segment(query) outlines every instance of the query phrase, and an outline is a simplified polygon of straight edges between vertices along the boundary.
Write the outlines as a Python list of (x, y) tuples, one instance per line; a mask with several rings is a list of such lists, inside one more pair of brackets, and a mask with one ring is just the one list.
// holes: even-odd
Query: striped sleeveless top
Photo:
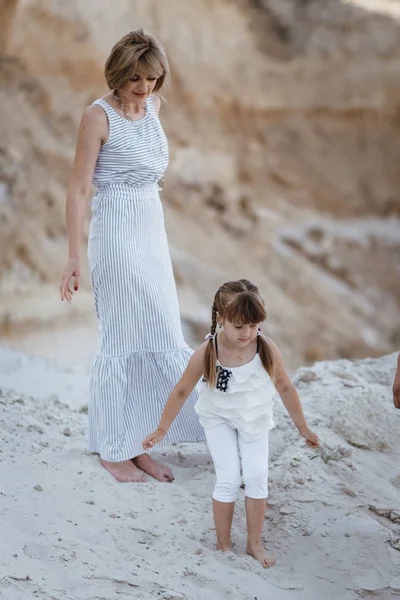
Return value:
[(168, 143), (156, 111), (152, 97), (146, 100), (146, 114), (142, 119), (135, 121), (130, 121), (123, 117), (104, 99), (98, 99), (92, 104), (101, 106), (107, 115), (109, 126), (109, 134), (107, 142), (100, 149), (93, 177), (93, 185), (99, 190), (111, 183), (125, 184), (135, 187), (143, 187), (160, 182), (168, 165)]

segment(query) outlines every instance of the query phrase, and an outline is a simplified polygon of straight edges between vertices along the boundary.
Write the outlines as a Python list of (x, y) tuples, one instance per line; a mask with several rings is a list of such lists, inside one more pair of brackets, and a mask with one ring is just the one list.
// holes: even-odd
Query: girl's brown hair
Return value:
[(169, 73), (169, 67), (167, 58), (164, 50), (160, 43), (152, 36), (144, 33), (143, 29), (130, 32), (119, 40), (113, 47), (105, 65), (105, 77), (108, 85), (111, 90), (117, 90), (121, 88), (138, 72), (144, 73), (147, 77), (153, 77), (157, 79), (154, 92), (160, 91)]
[[(204, 380), (208, 383), (210, 387), (214, 387), (216, 383), (216, 363), (217, 359), (214, 341), (214, 338), (217, 326), (217, 314), (230, 322), (240, 324), (257, 324), (265, 321), (267, 315), (263, 301), (261, 297), (257, 286), (245, 279), (237, 280), (224, 283), (217, 291), (215, 295), (212, 307), (212, 320), (210, 330), (211, 335), (206, 348), (204, 362)], [(273, 380), (274, 375), (273, 353), (266, 339), (261, 334), (257, 338), (257, 350), (261, 361), (265, 369)]]

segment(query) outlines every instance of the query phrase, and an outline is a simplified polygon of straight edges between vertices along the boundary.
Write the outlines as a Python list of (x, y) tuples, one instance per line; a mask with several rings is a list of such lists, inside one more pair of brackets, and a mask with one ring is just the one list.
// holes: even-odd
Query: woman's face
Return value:
[(149, 77), (148, 75), (138, 72), (127, 82), (121, 90), (121, 96), (126, 103), (132, 103), (142, 105), (152, 93), (156, 85), (157, 79), (153, 77)]

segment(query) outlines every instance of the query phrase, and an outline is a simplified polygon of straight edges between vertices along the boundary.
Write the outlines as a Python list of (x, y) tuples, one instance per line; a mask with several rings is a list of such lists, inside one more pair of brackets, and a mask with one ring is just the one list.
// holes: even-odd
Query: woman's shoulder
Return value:
[(84, 108), (82, 119), (86, 121), (87, 123), (91, 123), (95, 124), (97, 123), (101, 123), (107, 120), (104, 108), (100, 103), (94, 103)]
[(109, 135), (108, 119), (106, 114), (102, 107), (96, 104), (92, 104), (84, 109), (80, 125), (80, 132), (86, 136), (100, 138), (102, 144), (106, 141)]
[(92, 104), (88, 106), (85, 110), (93, 113), (94, 114), (100, 114), (104, 115), (105, 112), (108, 112), (108, 109), (112, 110), (116, 110), (115, 101), (112, 93), (108, 93), (103, 96), (95, 100)]

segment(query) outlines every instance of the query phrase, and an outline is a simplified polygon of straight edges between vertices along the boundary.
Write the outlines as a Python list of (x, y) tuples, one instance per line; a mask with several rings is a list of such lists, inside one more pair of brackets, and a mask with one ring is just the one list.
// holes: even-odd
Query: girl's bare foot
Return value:
[(217, 547), (216, 545), (218, 551), (227, 552), (233, 552), (233, 547), (232, 543), (225, 544), (217, 543)]
[(134, 464), (140, 469), (151, 476), (158, 480), (162, 482), (172, 482), (174, 479), (172, 472), (169, 468), (157, 462), (147, 454), (143, 454), (133, 459)]
[(275, 559), (270, 555), (266, 551), (261, 544), (257, 544), (253, 545), (248, 544), (247, 549), (247, 553), (259, 561), (263, 568), (269, 568), (275, 564)]
[(128, 460), (120, 462), (111, 462), (100, 459), (100, 464), (106, 469), (120, 482), (146, 482), (147, 480), (143, 472), (134, 465), (131, 460)]

